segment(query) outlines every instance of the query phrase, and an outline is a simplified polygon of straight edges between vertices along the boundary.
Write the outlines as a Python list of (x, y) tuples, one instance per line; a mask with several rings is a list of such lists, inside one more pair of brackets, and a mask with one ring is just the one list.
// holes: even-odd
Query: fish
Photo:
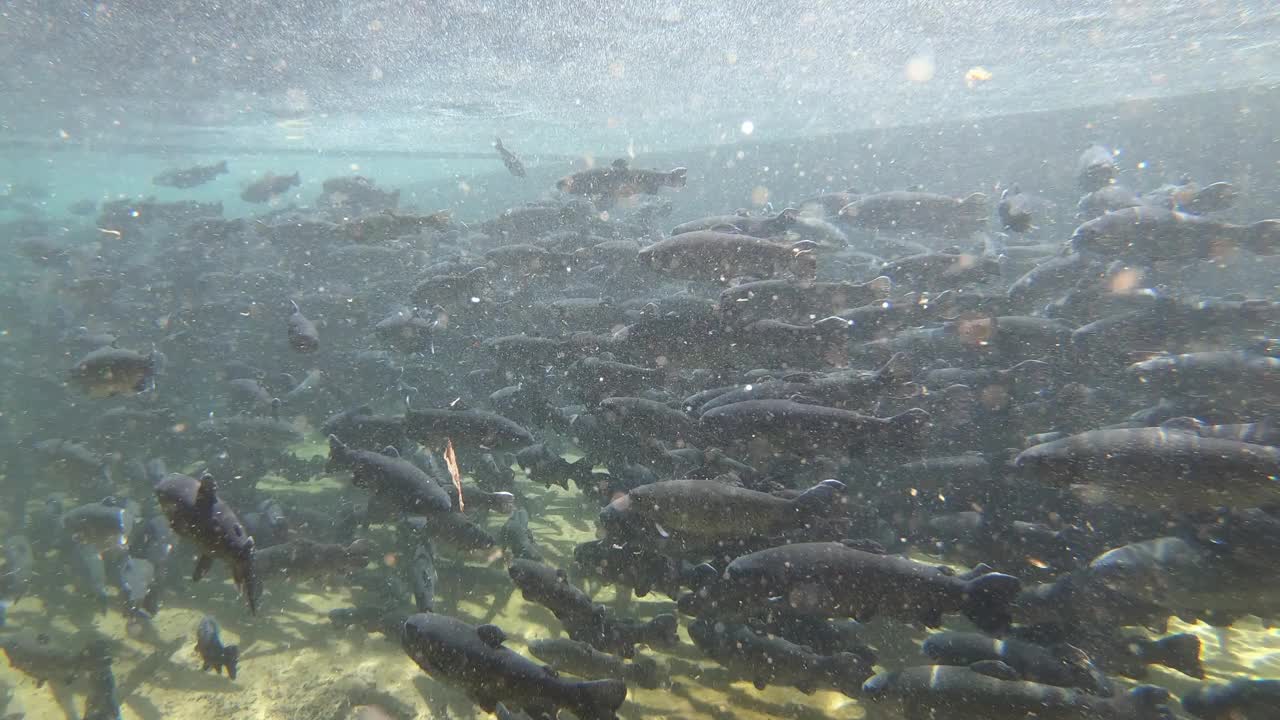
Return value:
[(68, 374), (68, 381), (79, 388), (93, 400), (151, 391), (155, 386), (155, 378), (162, 362), (159, 354), (155, 352), (145, 355), (135, 351), (116, 347), (103, 347), (89, 353), (80, 359)]
[(227, 161), (223, 160), (211, 165), (198, 165), (183, 169), (168, 169), (152, 178), (152, 184), (184, 189), (200, 186), (212, 181), (218, 176), (229, 172)]
[(654, 658), (637, 656), (628, 661), (599, 651), (584, 642), (564, 638), (532, 640), (528, 644), (529, 653), (546, 663), (558, 672), (564, 672), (591, 680), (614, 678), (645, 689), (657, 689), (670, 680)]
[(903, 233), (920, 232), (934, 233), (947, 237), (962, 237), (975, 231), (986, 222), (989, 214), (988, 199), (983, 193), (974, 193), (959, 199), (948, 196), (918, 191), (889, 191), (861, 196), (838, 211), (841, 221), (863, 229)]
[(1238, 225), (1164, 208), (1140, 206), (1114, 210), (1078, 226), (1071, 236), (1071, 245), (1074, 250), (1094, 253), (1110, 257), (1123, 257), (1146, 261), (1204, 259), (1225, 255), (1239, 249), (1266, 256), (1280, 253), (1280, 219), (1261, 220), (1248, 225)]
[(195, 650), (200, 657), (203, 671), (213, 670), (219, 675), (225, 670), (229, 679), (236, 680), (238, 672), (239, 650), (238, 645), (224, 645), (220, 637), (220, 629), (218, 624), (212, 616), (205, 615), (200, 621), (197, 630), (197, 638)]
[(556, 189), (568, 194), (585, 196), (602, 208), (612, 207), (619, 199), (629, 198), (637, 194), (656, 195), (662, 187), (681, 188), (687, 184), (687, 168), (679, 167), (667, 172), (631, 168), (627, 159), (619, 158), (608, 166), (576, 172), (557, 181)]
[(1236, 678), (1226, 683), (1203, 686), (1181, 696), (1182, 708), (1192, 715), (1203, 720), (1258, 720), (1273, 712), (1280, 700), (1280, 681), (1271, 679), (1258, 679)]
[(997, 639), (977, 633), (947, 631), (930, 635), (922, 645), (922, 653), (936, 664), (966, 667), (980, 661), (1000, 661), (1014, 669), (1020, 679), (1040, 684), (1079, 689), (1092, 694), (1107, 696), (1111, 694), (1111, 686), (1104, 673), (1092, 664), (1084, 651), (1066, 644), (1049, 648), (1014, 638)]
[(1119, 171), (1114, 161), (1115, 153), (1104, 146), (1094, 144), (1084, 150), (1079, 157), (1077, 163), (1077, 183), (1081, 191), (1087, 193), (1097, 191), (1113, 183)]
[(986, 631), (999, 632), (1012, 622), (1012, 608), (1022, 584), (1014, 577), (996, 572), (981, 572), (971, 577), (960, 576), (949, 570), (901, 557), (870, 552), (839, 542), (800, 542), (739, 556), (727, 565), (722, 581), (680, 597), (681, 610), (710, 605), (726, 609), (769, 606), (775, 598), (783, 598), (796, 610), (826, 617), (850, 617), (861, 622), (882, 614), (929, 627), (940, 627), (944, 613), (960, 612)]
[(865, 682), (862, 695), (873, 703), (892, 702), (897, 705), (915, 708), (914, 713), (931, 713), (934, 709), (977, 717), (1021, 718), (1039, 715), (1068, 719), (1105, 718), (1132, 720), (1172, 720), (1173, 715), (1167, 703), (1171, 696), (1166, 689), (1149, 685), (1139, 686), (1113, 699), (1017, 679), (1017, 672), (999, 661), (992, 663), (976, 663), (971, 666), (921, 666), (879, 674)]
[(156, 486), (155, 491), (161, 508), (168, 518), (175, 533), (194, 543), (200, 550), (192, 580), (197, 582), (210, 570), (216, 557), (229, 563), (235, 585), (247, 602), (251, 612), (256, 614), (261, 587), (254, 563), (254, 540), (245, 530), (231, 507), (218, 496), (217, 484), (211, 474), (205, 474), (199, 479), (177, 473), (171, 473)]
[(744, 488), (734, 487), (715, 480), (671, 480), (637, 487), (615, 500), (600, 513), (599, 524), (609, 538), (627, 539), (646, 536), (654, 539), (686, 535), (709, 541), (771, 535), (812, 522), (818, 516), (834, 512), (846, 487), (840, 482), (829, 478), (793, 498), (785, 498)]
[(557, 709), (563, 707), (582, 720), (614, 720), (627, 695), (626, 682), (614, 679), (587, 681), (568, 680), (505, 647), (506, 634), (494, 625), (474, 626), (448, 616), (431, 613), (417, 613), (403, 622), (402, 645), (407, 655), (426, 672), (438, 680), (459, 687), (485, 712), (494, 713), (499, 704), (525, 709), (536, 715), (547, 713), (554, 716)]
[(745, 626), (701, 618), (690, 624), (689, 633), (695, 645), (707, 655), (736, 674), (749, 679), (757, 690), (763, 690), (772, 684), (794, 687), (808, 695), (819, 689), (834, 689), (850, 697), (859, 697), (864, 682), (873, 675), (874, 655), (843, 652), (832, 655), (820, 655), (807, 648), (781, 638), (758, 634)]
[(812, 252), (813, 244), (807, 241), (789, 244), (738, 233), (729, 233), (712, 230), (698, 230), (676, 235), (644, 247), (637, 253), (640, 263), (664, 274), (678, 278), (726, 283), (733, 278), (746, 277), (761, 279), (789, 274), (799, 279), (813, 279), (817, 264)]
[(526, 178), (526, 171), (524, 166), (519, 157), (505, 147), (500, 138), (495, 138), (494, 146), (508, 171), (513, 175), (520, 178)]
[(248, 203), (265, 203), (288, 191), (292, 187), (301, 186), (300, 173), (296, 172), (292, 175), (287, 176), (268, 173), (258, 180), (244, 188), (240, 195), (241, 200)]
[(289, 344), (292, 349), (299, 353), (314, 353), (320, 348), (320, 339), (318, 331), (314, 323), (303, 314), (296, 302), (291, 301), (293, 312), (288, 319), (287, 330)]
[(586, 642), (596, 649), (629, 658), (634, 657), (636, 644), (644, 644), (654, 647), (672, 647), (678, 644), (676, 616), (668, 614), (660, 614), (648, 621), (637, 621), (616, 617), (603, 606), (595, 604), (585, 592), (570, 583), (563, 570), (527, 559), (515, 559), (509, 564), (508, 573), (525, 600), (537, 603), (549, 609), (564, 626), (572, 639)]

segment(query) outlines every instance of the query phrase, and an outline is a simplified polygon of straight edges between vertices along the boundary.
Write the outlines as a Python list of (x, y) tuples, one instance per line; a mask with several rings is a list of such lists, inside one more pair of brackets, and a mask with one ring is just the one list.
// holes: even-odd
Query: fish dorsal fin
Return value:
[(1160, 429), (1199, 434), (1201, 429), (1204, 425), (1201, 421), (1193, 417), (1184, 416), (1169, 419), (1160, 424)]
[(200, 477), (196, 500), (196, 507), (200, 515), (205, 515), (210, 514), (217, 499), (217, 487), (216, 482), (212, 474), (206, 472)]
[(1078, 647), (1065, 643), (1060, 643), (1054, 645), (1050, 648), (1055, 656), (1064, 662), (1068, 664), (1081, 667), (1090, 665), (1091, 661), (1087, 653)]
[(396, 458), (400, 458), (401, 456), (397, 448), (393, 446), (389, 445), (382, 449), (381, 454), (390, 457)]
[(969, 666), (970, 670), (982, 675), (1002, 680), (1013, 681), (1019, 680), (1020, 676), (1016, 670), (1004, 662), (996, 660), (984, 660), (973, 663)]
[(467, 404), (460, 396), (447, 405), (449, 410), (460, 411), (465, 411), (469, 409)]
[(488, 646), (495, 649), (501, 647), (507, 638), (505, 632), (500, 628), (493, 624), (487, 624), (476, 627), (477, 636)]
[(839, 542), (847, 548), (858, 550), (874, 554), (887, 554), (885, 547), (877, 541), (866, 539), (844, 539)]
[(625, 158), (618, 158), (613, 161), (611, 165), (614, 169), (623, 170), (627, 170), (629, 167), (629, 161)]

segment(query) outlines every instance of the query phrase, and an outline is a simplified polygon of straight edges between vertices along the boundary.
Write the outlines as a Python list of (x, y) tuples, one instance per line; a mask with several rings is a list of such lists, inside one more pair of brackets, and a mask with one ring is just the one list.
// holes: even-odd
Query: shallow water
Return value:
[[(566, 232), (584, 242), (599, 230), (646, 245), (686, 220), (738, 212), (771, 213), (818, 192), (922, 190), (958, 197), (1019, 187), (1038, 202), (1035, 226), (1018, 238), (991, 219), (973, 234), (847, 229), (849, 246), (818, 245), (820, 280), (871, 280), (881, 259), (954, 249), (1000, 262), (1000, 276), (964, 285), (960, 294), (997, 293), (1068, 243), (1078, 222), (1076, 156), (1094, 142), (1108, 145), (1122, 184), (1143, 191), (1182, 180), (1230, 183), (1239, 197), (1213, 218), (1244, 225), (1280, 214), (1280, 4), (1245, 0), (998, 2), (629, 2), (600, 7), (557, 0), (507, 2), (99, 2), (16, 0), (0, 8), (0, 387), (0, 541), (49, 529), (20, 523), (39, 514), (49, 493), (88, 503), (87, 470), (28, 465), (36, 442), (56, 437), (84, 443), (116, 470), (109, 489), (147, 505), (152, 490), (124, 477), (123, 461), (165, 457), (183, 473), (223, 459), (221, 484), (247, 503), (267, 497), (330, 517), (363, 495), (342, 471), (291, 483), (269, 466), (255, 488), (238, 486), (252, 454), (198, 435), (200, 422), (236, 414), (221, 374), (225, 360), (261, 364), (282, 397), (313, 370), (334, 387), (289, 400), (281, 416), (306, 434), (292, 457), (321, 460), (329, 453), (319, 420), (367, 401), (380, 415), (485, 398), (506, 383), (551, 381), (542, 367), (472, 381), (469, 372), (501, 360), (482, 345), (493, 333), (568, 338), (570, 329), (615, 334), (622, 320), (587, 328), (534, 315), (531, 303), (573, 292), (628, 306), (627, 324), (698, 296), (706, 300), (760, 268), (702, 283), (607, 261), (550, 278), (544, 266), (497, 270), (493, 298), (482, 292), (446, 309), (437, 345), (390, 353), (388, 365), (360, 365), (359, 351), (385, 349), (370, 330), (426, 277), (484, 262), (482, 252), (511, 239), (485, 223), (532, 202), (581, 211), (556, 189), (559, 178), (624, 159), (634, 168), (686, 168), (689, 184), (648, 197), (600, 198)], [(191, 583), (192, 550), (183, 543), (161, 611), (141, 629), (128, 625), (115, 600), (100, 614), (50, 548), (37, 547), (39, 590), (8, 608), (0, 634), (45, 631), (111, 639), (124, 718), (369, 720), (356, 709), (378, 704), (396, 718), (485, 718), (470, 698), (421, 671), (395, 641), (329, 624), (328, 612), (355, 602), (344, 583), (268, 581), (259, 614), (251, 617), (220, 561), (206, 580)], [(680, 616), (679, 647), (641, 650), (669, 672), (671, 684), (656, 690), (631, 687), (620, 718), (868, 718), (865, 702), (834, 692), (754, 687), (701, 655)], [(1028, 407), (1066, 388), (1096, 390), (1099, 404), (1019, 418), (989, 396), (960, 409), (927, 394), (877, 397), (868, 414), (912, 400), (929, 406), (946, 433), (920, 457), (980, 449), (1001, 461), (1031, 433), (1121, 422), (1141, 406), (1142, 388), (1117, 391), (1113, 369), (1087, 368), (1028, 398)], [(498, 549), (466, 555), (446, 548), (437, 552), (437, 611), (506, 630), (512, 649), (565, 632), (550, 611), (520, 598)], [(1154, 296), (1275, 300), (1280, 294), (1280, 260), (1226, 244), (1187, 264), (1164, 258), (1119, 272), (1106, 297)], [(1205, 683), (1280, 676), (1280, 631), (1249, 615), (1224, 628), (1172, 619), (1168, 633), (1193, 632), (1203, 641), (1203, 682), (1155, 665), (1146, 680), (1180, 697)], [(145, 393), (102, 402), (77, 394), (65, 375), (85, 351), (73, 342), (80, 329), (118, 334), (121, 346), (175, 356)], [(594, 497), (533, 482), (517, 467), (515, 490), (546, 563), (572, 572), (574, 547), (599, 535)], [(924, 562), (968, 570), (905, 535), (930, 512), (975, 510), (947, 500), (950, 479), (909, 518), (873, 473), (914, 456), (852, 461), (837, 470), (874, 512), (867, 532)], [(387, 213), (318, 209), (325, 179), (356, 176), (400, 192), (396, 214), (448, 212), (448, 227), (369, 244), (345, 233), (363, 216), (387, 222)], [(1201, 519), (1150, 507), (1150, 524), (1125, 527), (1117, 506), (1084, 507), (1050, 491), (1016, 519), (1070, 525), (1062, 514), (1079, 512), (1089, 533), (1121, 535), (1112, 546), (1178, 532)], [(143, 201), (217, 203), (223, 219), (245, 218), (240, 228), (207, 238), (204, 223), (161, 222), (137, 231), (97, 212), (112, 203), (138, 208)], [(85, 685), (37, 687), (32, 678), (0, 663), (0, 680), (26, 718), (81, 718)], [(922, 663), (922, 628), (876, 619), (861, 627), (884, 672)], [(679, 373), (744, 371), (763, 364), (738, 346), (704, 366), (652, 352), (641, 361), (666, 373), (649, 391), (702, 387)], [(210, 614), (242, 652), (237, 680), (201, 670), (194, 630)], [(575, 577), (574, 582), (621, 615), (643, 619), (677, 611), (666, 596), (619, 597), (615, 586)], [(290, 301), (319, 321), (323, 351), (292, 355), (282, 336)], [(172, 405), (176, 416), (155, 431), (97, 426), (105, 408), (154, 409)], [(190, 189), (154, 185), (157, 173), (227, 160), (231, 173)], [(275, 172), (301, 180), (263, 205), (241, 199), (241, 190)], [(1255, 422), (1276, 416), (1280, 400), (1260, 411), (1243, 399), (1204, 411)], [(372, 523), (376, 565), (399, 563), (392, 524)], [(773, 461), (786, 450), (754, 437), (733, 447), (749, 461)], [(523, 158), (528, 177), (507, 174), (491, 144), (496, 135)], [(879, 367), (845, 348), (822, 358), (821, 369)], [(579, 458), (568, 431), (531, 426), (570, 461)], [(783, 347), (774, 376), (807, 370), (798, 344)], [(575, 418), (588, 393), (566, 381), (555, 399)], [(290, 234), (321, 216), (336, 233), (310, 242)], [(1212, 327), (1178, 351), (1219, 349)], [(1126, 350), (1139, 359), (1169, 348), (1142, 338)], [(953, 361), (939, 357), (911, 357), (915, 375)], [(966, 432), (966, 410), (1003, 433)], [(942, 319), (982, 322), (1001, 315), (981, 309)], [(770, 477), (766, 490), (804, 489), (799, 479)], [(895, 297), (921, 302), (910, 282), (893, 281)], [(493, 512), (477, 522), (495, 535), (506, 517)], [(1047, 352), (1050, 359), (1076, 358), (1064, 342)], [(943, 629), (973, 629), (958, 615)]]

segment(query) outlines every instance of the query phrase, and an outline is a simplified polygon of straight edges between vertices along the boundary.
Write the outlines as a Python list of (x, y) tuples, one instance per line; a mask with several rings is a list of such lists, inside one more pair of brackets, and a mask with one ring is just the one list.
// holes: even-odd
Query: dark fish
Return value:
[(860, 697), (863, 682), (873, 675), (874, 656), (843, 653), (827, 656), (816, 654), (809, 649), (784, 639), (757, 634), (746, 626), (702, 618), (689, 625), (689, 635), (701, 651), (736, 674), (749, 679), (759, 691), (772, 684), (793, 687), (808, 695), (819, 689), (834, 689), (850, 697)]
[(968, 666), (979, 661), (1001, 661), (1016, 670), (1020, 679), (1053, 686), (1082, 689), (1093, 694), (1110, 695), (1110, 684), (1103, 673), (1091, 663), (1089, 657), (1081, 650), (1066, 644), (1051, 648), (1012, 638), (998, 639), (977, 633), (955, 632), (941, 632), (930, 635), (922, 645), (922, 652), (938, 665)]
[(513, 512), (504, 525), (499, 535), (501, 544), (510, 559), (525, 559), (539, 562), (543, 560), (528, 524), (529, 518), (527, 510), (521, 508)]
[(665, 674), (653, 658), (637, 657), (629, 661), (607, 653), (600, 652), (586, 643), (570, 639), (559, 638), (534, 640), (528, 643), (529, 652), (556, 670), (594, 680), (613, 678), (648, 689), (656, 689), (666, 681)]
[(414, 545), (408, 568), (415, 605), (418, 612), (430, 612), (434, 610), (435, 602), (435, 590), (438, 583), (438, 577), (434, 560), (434, 551), (430, 542), (424, 538)]
[(279, 577), (295, 581), (348, 575), (367, 566), (374, 551), (372, 544), (367, 540), (357, 540), (348, 545), (316, 542), (305, 538), (295, 538), (286, 542), (255, 549), (254, 554), (255, 573), (262, 580)]
[(1050, 717), (1061, 720), (1173, 720), (1172, 712), (1167, 705), (1169, 692), (1146, 684), (1114, 698), (1105, 698), (1076, 691), (1017, 679), (1017, 672), (1001, 662), (988, 662), (968, 667), (950, 666), (925, 666), (884, 673), (871, 678), (863, 686), (864, 697), (875, 703), (891, 700), (901, 706), (914, 708), (919, 717), (927, 717), (936, 710), (950, 717), (968, 717), (1011, 720), (1035, 717)]
[(796, 543), (740, 556), (728, 565), (724, 581), (680, 599), (682, 608), (695, 608), (707, 601), (722, 608), (770, 606), (770, 598), (784, 598), (795, 610), (830, 617), (851, 617), (861, 622), (881, 614), (931, 627), (940, 627), (944, 613), (960, 612), (981, 628), (995, 633), (1011, 622), (1011, 608), (1020, 588), (1018, 579), (993, 571), (971, 577), (958, 576), (948, 569), (917, 562), (907, 558), (864, 551), (839, 542), (820, 543)]
[(312, 353), (318, 350), (320, 345), (319, 333), (314, 323), (302, 314), (296, 302), (291, 301), (293, 311), (288, 320), (287, 328), (289, 345), (295, 351), (301, 353)]
[(3, 566), (0, 566), (0, 603), (4, 603), (6, 608), (21, 599), (30, 589), (35, 569), (35, 559), (31, 544), (25, 535), (12, 535), (5, 539), (3, 549)]
[(678, 644), (676, 618), (672, 615), (659, 615), (645, 622), (617, 618), (603, 606), (594, 604), (587, 594), (569, 582), (563, 570), (530, 560), (517, 559), (511, 562), (508, 572), (524, 599), (541, 605), (550, 610), (563, 625), (572, 639), (586, 642), (600, 651), (618, 654), (625, 658), (633, 657), (636, 644), (645, 644), (655, 647), (670, 647)]
[(152, 180), (153, 184), (185, 189), (205, 184), (213, 180), (218, 176), (229, 172), (226, 160), (211, 165), (199, 166), (199, 165), (184, 169), (169, 169), (156, 176)]
[(111, 659), (107, 657), (98, 661), (96, 665), (89, 674), (90, 687), (87, 694), (85, 709), (83, 716), (84, 720), (120, 720), (122, 716), (120, 706), (121, 699), (111, 664)]
[(1005, 230), (1017, 233), (1025, 233), (1032, 229), (1033, 219), (1032, 210), (1026, 198), (1022, 194), (1019, 187), (1015, 184), (1002, 192), (997, 208), (997, 213)]
[(1163, 428), (1097, 429), (1026, 449), (1015, 458), (1014, 466), (1031, 478), (1060, 485), (1080, 486), (1088, 498), (1159, 507), (1201, 508), (1206, 506), (1274, 503), (1280, 496), (1280, 449)]
[(426, 672), (441, 681), (460, 687), (486, 712), (494, 712), (499, 703), (529, 710), (535, 715), (554, 716), (558, 708), (566, 708), (582, 720), (613, 720), (627, 693), (626, 684), (619, 680), (573, 681), (560, 678), (556, 673), (525, 658), (503, 646), (506, 635), (494, 625), (473, 626), (446, 616), (429, 613), (421, 613), (409, 617), (404, 623), (402, 645), (407, 654)]
[(668, 556), (654, 550), (648, 542), (617, 544), (609, 540), (597, 540), (578, 545), (574, 551), (575, 566), (589, 576), (597, 577), (609, 582), (630, 587), (639, 598), (656, 589), (674, 600), (683, 588), (697, 588), (716, 578), (715, 569), (708, 565), (693, 565), (686, 561)]
[(726, 289), (720, 294), (718, 306), (721, 313), (736, 320), (743, 321), (758, 319), (791, 317), (817, 319), (827, 317), (848, 308), (860, 306), (887, 299), (892, 289), (892, 281), (887, 277), (881, 276), (865, 283), (804, 281), (785, 279), (763, 280), (743, 283)]
[(97, 399), (148, 391), (154, 387), (154, 378), (158, 370), (160, 359), (159, 354), (154, 352), (146, 355), (130, 350), (112, 347), (104, 347), (93, 351), (79, 360), (69, 374), (69, 381), (81, 388), (89, 397)]
[(257, 181), (248, 186), (241, 192), (240, 197), (243, 201), (251, 203), (264, 203), (296, 186), (300, 186), (300, 174), (296, 172), (290, 176), (280, 176), (269, 173)]
[(130, 623), (149, 620), (155, 615), (159, 608), (156, 592), (156, 570), (154, 565), (147, 559), (126, 556), (116, 571), (116, 582), (121, 591), (126, 617)]
[(62, 514), (59, 519), (60, 526), (70, 539), (100, 549), (116, 548), (126, 545), (133, 523), (133, 516), (126, 508), (99, 502), (76, 507)]
[(817, 517), (837, 511), (845, 485), (835, 480), (826, 480), (793, 498), (787, 499), (770, 494), (730, 485), (714, 480), (672, 480), (638, 487), (614, 501), (600, 513), (599, 523), (611, 539), (684, 537), (695, 537), (707, 541), (775, 535), (783, 531), (809, 524)]
[(698, 230), (667, 238), (641, 249), (638, 256), (641, 263), (658, 272), (677, 278), (725, 283), (736, 278), (770, 278), (789, 273), (800, 280), (812, 279), (816, 271), (816, 260), (812, 252), (813, 244), (805, 241), (791, 245), (743, 234), (722, 232), (711, 230)]
[(786, 400), (767, 400), (737, 402), (717, 407), (702, 414), (699, 422), (724, 440), (768, 439), (783, 447), (827, 449), (850, 454), (861, 454), (872, 448), (905, 448), (919, 446), (931, 418), (926, 411), (916, 408), (891, 417), (880, 418), (840, 409)]
[(344, 444), (335, 435), (329, 435), (330, 454), (327, 467), (331, 470), (342, 468), (352, 470), (354, 486), (368, 490), (401, 512), (411, 514), (447, 514), (454, 507), (450, 496), (434, 479), (412, 463), (399, 457), (398, 453), (391, 455), (365, 450), (353, 449)]
[(526, 171), (524, 166), (519, 157), (506, 148), (504, 146), (500, 138), (496, 138), (494, 145), (507, 169), (512, 175), (522, 178), (526, 177)]
[(206, 615), (200, 621), (197, 631), (197, 640), (195, 648), (202, 661), (202, 670), (214, 669), (216, 673), (221, 674), (224, 669), (231, 680), (236, 680), (238, 668), (239, 650), (237, 645), (224, 646), (220, 637), (220, 629), (215, 619), (211, 616)]
[(430, 447), (442, 447), (445, 439), (452, 439), (457, 447), (473, 446), (494, 450), (505, 450), (514, 451), (535, 443), (535, 439), (529, 431), (509, 419), (493, 413), (457, 407), (456, 409), (428, 409), (408, 411), (405, 416), (405, 431), (408, 436)]
[(1098, 190), (1114, 182), (1118, 169), (1115, 164), (1113, 152), (1102, 146), (1095, 144), (1084, 150), (1077, 161), (1077, 180), (1081, 191), (1088, 193)]
[(1182, 696), (1181, 701), (1183, 708), (1194, 716), (1203, 720), (1266, 720), (1273, 717), (1280, 706), (1280, 680), (1237, 678), (1225, 684), (1202, 686)]
[(1163, 208), (1139, 206), (1109, 212), (1077, 227), (1071, 239), (1073, 249), (1079, 252), (1092, 252), (1111, 257), (1122, 257), (1148, 261), (1163, 260), (1209, 259), (1227, 254), (1237, 249), (1244, 249), (1259, 255), (1274, 255), (1280, 252), (1280, 219), (1262, 220), (1249, 225), (1236, 225)]
[(775, 215), (751, 216), (742, 211), (740, 214), (712, 216), (680, 224), (673, 228), (669, 235), (674, 236), (690, 232), (708, 230), (737, 233), (763, 238), (769, 238), (781, 235), (794, 225), (799, 215), (799, 211), (793, 208), (786, 208)]
[(656, 195), (662, 187), (682, 188), (687, 184), (687, 170), (681, 166), (667, 172), (639, 169), (631, 169), (627, 160), (619, 158), (609, 166), (576, 172), (559, 180), (556, 185), (560, 191), (575, 195), (585, 195), (601, 208), (609, 208), (618, 200), (640, 194)]
[(215, 558), (221, 558), (229, 564), (236, 587), (245, 597), (252, 613), (256, 613), (260, 584), (254, 568), (254, 541), (241, 524), (230, 506), (218, 497), (216, 483), (211, 475), (207, 474), (198, 479), (175, 473), (169, 475), (156, 486), (156, 493), (161, 507), (167, 516), (174, 531), (194, 543), (200, 550), (192, 581), (199, 581), (211, 568)]
[(839, 217), (844, 221), (863, 229), (904, 233), (917, 232), (929, 232), (951, 237), (967, 235), (979, 229), (987, 220), (989, 212), (986, 195), (975, 193), (961, 199), (931, 193), (912, 191), (890, 191), (861, 196), (840, 210)]
[(47, 682), (58, 684), (70, 684), (78, 678), (95, 671), (110, 654), (105, 641), (93, 640), (75, 650), (66, 646), (77, 644), (74, 638), (56, 637), (46, 633), (24, 633), (6, 636), (0, 643), (9, 661), (11, 667), (31, 677), (39, 688)]

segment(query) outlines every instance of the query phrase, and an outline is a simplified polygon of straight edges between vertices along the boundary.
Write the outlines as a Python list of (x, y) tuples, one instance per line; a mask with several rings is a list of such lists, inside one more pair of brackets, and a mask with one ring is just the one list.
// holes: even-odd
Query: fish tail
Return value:
[(1206, 674), (1201, 661), (1201, 639), (1192, 633), (1180, 633), (1144, 644), (1141, 653), (1145, 661), (1170, 668), (1194, 678), (1204, 678)]
[(251, 547), (247, 554), (236, 560), (233, 569), (233, 578), (237, 587), (244, 595), (249, 605), (251, 614), (256, 614), (262, 586), (255, 569), (254, 554)]
[(1152, 685), (1141, 685), (1129, 691), (1115, 700), (1116, 705), (1123, 709), (1122, 714), (1126, 717), (1131, 717), (1135, 720), (1173, 720), (1174, 716), (1168, 705), (1170, 694), (1166, 689)]
[(863, 683), (874, 674), (873, 663), (858, 655), (848, 652), (840, 652), (827, 658), (825, 663), (824, 672), (836, 688), (846, 695), (853, 697), (860, 696)]
[(973, 193), (960, 201), (960, 209), (963, 214), (971, 218), (980, 219), (985, 218), (989, 213), (987, 196), (982, 193)]
[(239, 649), (238, 645), (224, 646), (221, 661), (221, 666), (225, 668), (230, 679), (234, 680), (237, 676), (238, 668)]
[(574, 685), (576, 698), (571, 708), (575, 716), (583, 720), (616, 720), (616, 712), (625, 700), (627, 693), (627, 686), (623, 680), (609, 679), (605, 680), (579, 682)]
[(1280, 254), (1280, 219), (1269, 219), (1260, 221), (1248, 226), (1245, 233), (1245, 245), (1250, 251), (1260, 255), (1271, 255)]
[(989, 633), (997, 633), (1007, 627), (1012, 619), (1010, 607), (1021, 589), (1021, 583), (1017, 578), (1000, 573), (988, 573), (967, 582), (962, 603), (962, 612), (982, 630)]
[(839, 481), (829, 478), (806, 490), (794, 499), (795, 506), (800, 513), (809, 516), (821, 515), (830, 511), (837, 496), (845, 490), (845, 485)]
[(656, 689), (661, 683), (662, 679), (659, 666), (656, 660), (650, 657), (636, 657), (627, 668), (626, 679), (633, 682), (642, 687), (649, 689)]
[(662, 614), (655, 617), (648, 623), (648, 638), (647, 644), (663, 647), (672, 647), (679, 643), (677, 632), (678, 622), (674, 614)]
[(326, 466), (326, 471), (332, 471), (344, 467), (349, 463), (351, 453), (349, 448), (335, 435), (331, 434), (328, 439), (329, 441), (329, 454)]

